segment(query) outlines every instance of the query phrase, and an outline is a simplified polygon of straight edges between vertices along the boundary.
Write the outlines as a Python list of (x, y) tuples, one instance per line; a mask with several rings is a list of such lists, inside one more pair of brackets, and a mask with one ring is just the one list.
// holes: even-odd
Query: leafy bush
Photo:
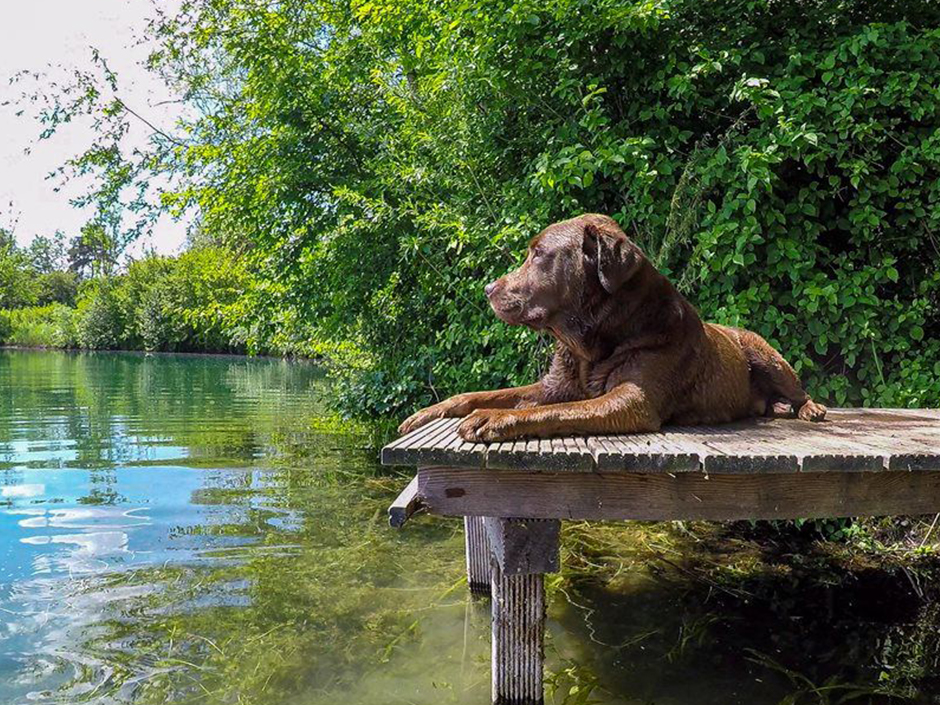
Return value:
[(38, 291), (36, 298), (38, 305), (43, 306), (53, 303), (59, 303), (69, 306), (75, 306), (79, 283), (77, 275), (73, 272), (67, 271), (52, 271), (38, 275), (37, 282)]
[(161, 292), (164, 312), (173, 323), (175, 349), (200, 350), (214, 352), (237, 352), (244, 349), (235, 341), (232, 330), (235, 323), (248, 313), (239, 308), (239, 301), (247, 286), (247, 272), (243, 263), (232, 253), (222, 248), (199, 248), (188, 251), (179, 257), (163, 282)]
[(88, 283), (81, 295), (77, 308), (77, 339), (80, 347), (88, 349), (107, 350), (120, 348), (125, 340), (125, 321), (120, 302), (116, 294), (114, 281), (103, 278)]
[[(283, 343), (330, 354), (341, 365), (346, 407), (360, 413), (391, 413), (459, 390), (523, 382), (538, 374), (547, 346), (532, 334), (500, 324), (487, 309), (481, 286), (519, 261), (529, 238), (548, 223), (586, 210), (613, 214), (710, 320), (752, 327), (791, 359), (814, 396), (835, 404), (940, 404), (940, 243), (940, 5), (934, 2), (878, 3), (867, 0), (665, 0), (661, 2), (562, 0), (284, 2), (191, 0), (183, 13), (155, 20), (151, 30), (161, 45), (149, 65), (200, 106), (179, 128), (183, 141), (157, 135), (134, 163), (100, 160), (100, 143), (72, 163), (102, 176), (93, 200), (104, 218), (115, 211), (115, 196), (155, 176), (169, 179), (160, 204), (176, 212), (198, 208), (202, 237), (246, 251), (254, 264), (250, 289), (230, 307), (206, 309), (170, 304), (190, 326), (173, 345), (226, 345), (225, 330), (252, 350)], [(45, 114), (48, 131), (78, 111), (96, 111), (104, 135), (126, 134), (115, 124), (132, 119), (107, 101), (115, 75), (99, 80), (101, 100), (54, 98)]]
[[(243, 300), (249, 284), (248, 271), (236, 254), (222, 248), (196, 248), (177, 257), (150, 256), (130, 263), (126, 273), (84, 282), (76, 309), (60, 304), (0, 311), (0, 343), (97, 349), (131, 349), (208, 352), (243, 352), (246, 347), (243, 325), (250, 313)], [(53, 272), (64, 286), (75, 279), (65, 272)], [(255, 338), (256, 353), (266, 351), (269, 341)], [(48, 273), (40, 278), (47, 281)]]
[(35, 305), (38, 297), (38, 285), (36, 274), (32, 269), (28, 259), (23, 253), (8, 247), (4, 248), (0, 240), (0, 309), (26, 307)]
[(131, 264), (126, 274), (118, 279), (117, 295), (121, 300), (129, 326), (124, 335), (129, 345), (150, 350), (172, 350), (215, 352), (235, 352), (243, 349), (233, 329), (244, 312), (234, 312), (247, 286), (247, 272), (242, 262), (230, 251), (214, 246), (190, 250), (175, 258), (151, 256)]
[(54, 326), (54, 333), (51, 342), (51, 347), (70, 349), (79, 347), (78, 320), (78, 315), (76, 309), (63, 305), (53, 305), (52, 319)]
[(67, 329), (71, 316), (72, 310), (60, 304), (51, 304), (46, 306), (6, 310), (0, 309), (0, 344), (29, 347), (74, 347), (74, 339), (69, 339)]
[(10, 338), (12, 330), (12, 325), (10, 321), (10, 312), (6, 310), (0, 309), (0, 344), (10, 344)]
[(136, 313), (136, 328), (144, 350), (152, 351), (169, 348), (169, 342), (173, 337), (170, 321), (166, 313), (166, 303), (163, 296), (163, 289), (156, 287), (148, 288), (142, 295)]

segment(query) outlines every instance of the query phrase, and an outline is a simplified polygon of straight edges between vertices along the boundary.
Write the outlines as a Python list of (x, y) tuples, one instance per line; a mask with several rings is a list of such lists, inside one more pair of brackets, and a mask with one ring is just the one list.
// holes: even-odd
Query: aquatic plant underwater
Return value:
[[(42, 353), (0, 351), (0, 490), (0, 534), (6, 555), (0, 598), (0, 702), (178, 703), (479, 703), (489, 696), (489, 607), (466, 594), (460, 522), (417, 517), (400, 532), (388, 529), (384, 509), (408, 477), (378, 466), (376, 453), (390, 429), (341, 421), (321, 410), (325, 378), (312, 364), (224, 357)], [(754, 703), (921, 702), (937, 688), (938, 624), (935, 589), (937, 568), (925, 521), (902, 523), (715, 524), (569, 523), (563, 530), (563, 572), (549, 577), (548, 701), (556, 703)]]

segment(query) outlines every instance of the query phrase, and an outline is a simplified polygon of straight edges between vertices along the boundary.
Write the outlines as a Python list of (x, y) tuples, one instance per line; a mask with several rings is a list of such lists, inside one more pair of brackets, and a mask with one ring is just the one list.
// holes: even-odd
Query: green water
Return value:
[[(408, 477), (377, 465), (377, 429), (334, 421), (322, 409), (326, 379), (310, 364), (222, 357), (0, 351), (0, 703), (215, 703), (384, 705), (388, 703), (487, 703), (489, 695), (489, 606), (467, 597), (460, 523), (422, 516), (399, 533), (388, 529), (384, 510)], [(933, 702), (929, 691), (936, 654), (936, 621), (917, 572), (848, 572), (825, 559), (770, 555), (762, 542), (716, 530), (621, 524), (607, 527), (567, 526), (564, 539), (565, 574), (548, 578), (551, 603), (547, 640), (548, 702), (695, 705), (834, 703), (856, 690), (864, 702)], [(803, 560), (821, 563), (800, 573), (793, 568)], [(891, 700), (877, 690), (904, 694), (906, 700)]]

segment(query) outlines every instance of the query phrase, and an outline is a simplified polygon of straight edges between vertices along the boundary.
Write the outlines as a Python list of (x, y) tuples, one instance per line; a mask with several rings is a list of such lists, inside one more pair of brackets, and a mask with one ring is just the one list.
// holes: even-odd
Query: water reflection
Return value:
[[(293, 542), (269, 540), (269, 533), (296, 530), (301, 511), (283, 506), (265, 491), (264, 469), (251, 467), (260, 457), (270, 461), (279, 455), (272, 441), (286, 425), (304, 435), (304, 423), (317, 413), (319, 374), (310, 365), (225, 358), (0, 352), (0, 574), (0, 702), (83, 699), (108, 702), (136, 692), (140, 680), (156, 673), (132, 645), (145, 638), (152, 615), (190, 612), (215, 606), (246, 606), (250, 581), (241, 575), (222, 580), (212, 572), (243, 564), (257, 556), (287, 556), (297, 548)], [(132, 632), (112, 642), (114, 628)], [(211, 590), (199, 590), (200, 581), (211, 581)]]

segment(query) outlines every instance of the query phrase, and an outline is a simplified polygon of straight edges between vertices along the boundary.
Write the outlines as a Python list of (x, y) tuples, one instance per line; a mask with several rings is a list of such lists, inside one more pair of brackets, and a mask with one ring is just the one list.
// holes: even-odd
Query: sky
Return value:
[[(82, 193), (79, 183), (70, 183), (55, 193), (56, 182), (46, 176), (71, 156), (81, 152), (90, 142), (88, 125), (72, 123), (50, 140), (36, 142), (40, 127), (29, 115), (17, 116), (18, 106), (2, 104), (17, 99), (23, 88), (9, 84), (9, 77), (22, 70), (44, 72), (50, 79), (61, 78), (71, 69), (90, 67), (91, 46), (97, 47), (118, 76), (123, 101), (161, 128), (172, 128), (177, 107), (157, 104), (172, 98), (165, 86), (139, 66), (149, 50), (138, 42), (154, 1), (165, 7), (178, 0), (0, 0), (0, 123), (0, 227), (8, 229), (15, 224), (14, 232), (20, 244), (27, 244), (36, 234), (51, 235), (58, 229), (72, 237), (91, 216), (69, 205), (69, 199)], [(150, 248), (168, 254), (179, 251), (185, 240), (185, 225), (165, 218), (159, 222), (151, 239), (134, 244), (131, 254)], [(130, 134), (130, 141), (146, 139), (146, 128), (140, 124)], [(29, 155), (23, 153), (27, 147), (33, 149)]]

